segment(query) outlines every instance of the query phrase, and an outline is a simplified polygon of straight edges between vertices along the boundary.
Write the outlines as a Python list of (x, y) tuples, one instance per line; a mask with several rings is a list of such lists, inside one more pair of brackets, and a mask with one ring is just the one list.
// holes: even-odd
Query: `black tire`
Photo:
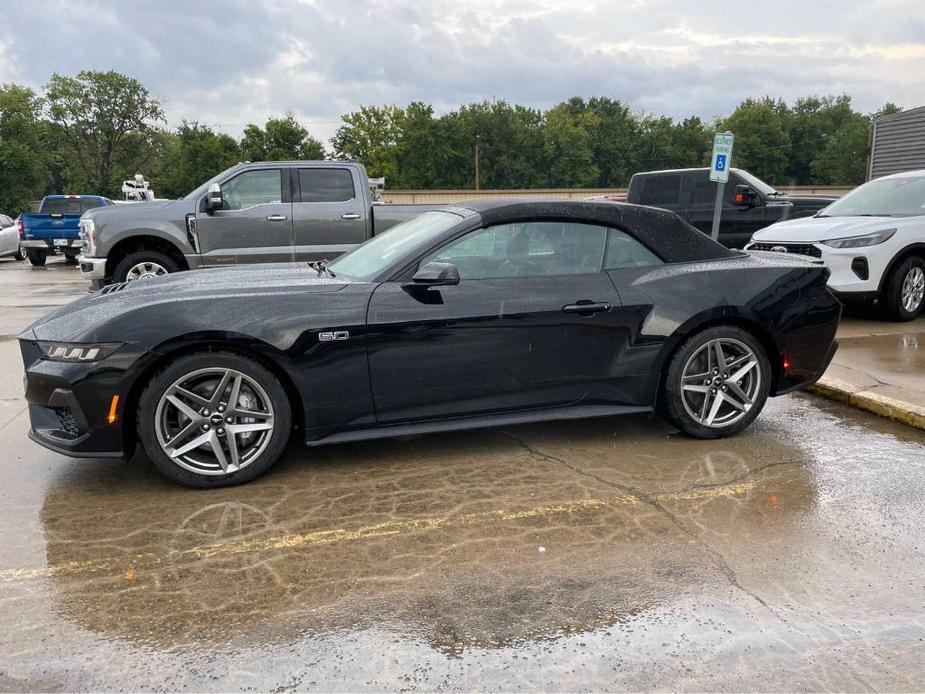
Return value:
[(126, 282), (129, 271), (134, 267), (142, 263), (152, 263), (160, 266), (169, 274), (180, 270), (178, 263), (171, 257), (161, 252), (152, 250), (141, 250), (129, 254), (118, 263), (113, 273), (113, 282)]
[(77, 262), (77, 258), (80, 252), (77, 253), (65, 252), (65, 262), (68, 264), (73, 264)]
[(903, 286), (910, 274), (917, 270), (925, 278), (925, 262), (922, 258), (912, 255), (901, 262), (892, 270), (887, 278), (879, 300), (882, 313), (890, 320), (898, 322), (911, 321), (921, 313), (925, 301), (920, 299), (918, 305), (911, 310), (906, 309), (903, 300)]
[[(704, 439), (722, 438), (736, 434), (747, 428), (762, 410), (769, 394), (771, 377), (771, 367), (765, 350), (757, 338), (745, 330), (730, 326), (716, 326), (702, 331), (688, 338), (674, 353), (669, 362), (659, 403), (659, 411), (668, 422), (689, 436)], [(708, 342), (723, 338), (737, 341), (748, 347), (756, 358), (759, 377), (750, 408), (739, 418), (725, 426), (707, 426), (693, 417), (684, 405), (682, 390), (682, 379), (686, 365)]]
[[(285, 391), (276, 377), (253, 359), (229, 352), (191, 354), (180, 357), (154, 375), (141, 395), (137, 411), (137, 432), (145, 453), (160, 473), (181, 485), (197, 488), (212, 488), (230, 486), (249, 482), (269, 470), (277, 461), (288, 441), (291, 431), (291, 408)], [(239, 470), (226, 474), (202, 474), (191, 471), (173, 460), (163, 449), (158, 440), (155, 418), (159, 401), (171, 385), (188, 374), (208, 368), (222, 368), (233, 369), (255, 380), (266, 393), (274, 409), (273, 427), (268, 444), (256, 457)]]
[(46, 265), (47, 255), (47, 251), (43, 249), (31, 249), (27, 249), (27, 256), (31, 265), (38, 267)]
[(20, 261), (24, 261), (27, 257), (27, 253), (26, 248), (20, 247), (15, 255), (13, 256), (15, 260)]

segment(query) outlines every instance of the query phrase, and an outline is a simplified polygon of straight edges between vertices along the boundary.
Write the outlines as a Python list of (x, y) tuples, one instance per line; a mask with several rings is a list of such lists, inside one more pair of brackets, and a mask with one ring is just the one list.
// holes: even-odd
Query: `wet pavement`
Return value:
[[(202, 491), (181, 488), (162, 479), (141, 456), (130, 462), (70, 460), (29, 443), (16, 342), (0, 339), (0, 469), (4, 483), (0, 497), (0, 689), (402, 690), (923, 690), (925, 674), (925, 433), (804, 394), (774, 399), (750, 430), (733, 439), (709, 442), (686, 439), (655, 418), (609, 418), (306, 449), (293, 444), (272, 473), (242, 488)], [(32, 274), (0, 264), (0, 287), (24, 283), (26, 303), (46, 290), (31, 291)], [(64, 267), (44, 274), (65, 294), (75, 270)]]

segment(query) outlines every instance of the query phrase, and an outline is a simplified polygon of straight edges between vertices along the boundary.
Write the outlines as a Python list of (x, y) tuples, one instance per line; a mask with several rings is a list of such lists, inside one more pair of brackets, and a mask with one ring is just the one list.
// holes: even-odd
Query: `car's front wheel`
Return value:
[(887, 317), (896, 321), (908, 321), (914, 319), (921, 311), (925, 302), (925, 261), (921, 258), (912, 256), (902, 261), (888, 276), (880, 300), (883, 309)]
[(771, 372), (769, 360), (760, 342), (750, 332), (731, 326), (717, 326), (696, 334), (683, 343), (670, 359), (660, 402), (662, 413), (669, 422), (688, 435), (705, 439), (725, 437), (742, 431), (758, 416), (766, 401), (770, 388)]
[(250, 481), (266, 471), (276, 462), (288, 440), (291, 427), (291, 410), (285, 391), (276, 377), (256, 361), (233, 353), (221, 352), (183, 356), (155, 375), (141, 395), (137, 415), (138, 433), (147, 456), (162, 474), (183, 485), (202, 488), (228, 486)]

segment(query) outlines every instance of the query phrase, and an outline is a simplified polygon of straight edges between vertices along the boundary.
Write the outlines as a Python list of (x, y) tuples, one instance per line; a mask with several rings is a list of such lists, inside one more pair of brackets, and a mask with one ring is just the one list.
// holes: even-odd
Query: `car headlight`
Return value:
[(79, 223), (79, 234), (84, 243), (84, 250), (87, 255), (91, 257), (94, 255), (96, 248), (96, 233), (95, 224), (92, 219), (84, 219), (82, 218)]
[(109, 356), (122, 345), (118, 343), (97, 343), (99, 344), (48, 342), (41, 341), (37, 343), (45, 359), (56, 361), (79, 363), (86, 363), (99, 361)]
[(855, 248), (871, 246), (882, 244), (891, 238), (896, 233), (896, 229), (892, 228), (869, 234), (835, 239), (824, 240), (820, 242), (834, 248)]

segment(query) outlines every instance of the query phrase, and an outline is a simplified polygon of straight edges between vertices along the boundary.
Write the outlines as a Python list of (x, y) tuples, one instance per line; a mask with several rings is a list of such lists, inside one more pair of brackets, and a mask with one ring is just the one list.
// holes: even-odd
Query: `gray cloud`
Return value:
[(53, 71), (71, 74), (85, 68), (116, 69), (137, 77), (165, 102), (172, 125), (184, 118), (200, 120), (237, 135), (245, 124), (292, 109), (318, 137), (330, 137), (341, 113), (363, 104), (426, 101), (442, 111), (470, 101), (494, 97), (545, 108), (571, 95), (605, 95), (625, 100), (635, 108), (680, 117), (695, 114), (707, 117), (728, 112), (742, 97), (769, 94), (789, 99), (808, 93), (850, 93), (860, 109), (873, 110), (889, 100), (911, 107), (925, 103), (925, 5), (919, 0), (834, 0), (755, 2), (659, 0), (625, 2), (546, 0), (442, 0), (270, 1), (266, 2), (166, 0), (141, 4), (64, 1), (44, 2), (40, 13), (31, 3), (0, 0), (6, 33), (0, 40), (0, 82), (15, 81), (41, 86)]

